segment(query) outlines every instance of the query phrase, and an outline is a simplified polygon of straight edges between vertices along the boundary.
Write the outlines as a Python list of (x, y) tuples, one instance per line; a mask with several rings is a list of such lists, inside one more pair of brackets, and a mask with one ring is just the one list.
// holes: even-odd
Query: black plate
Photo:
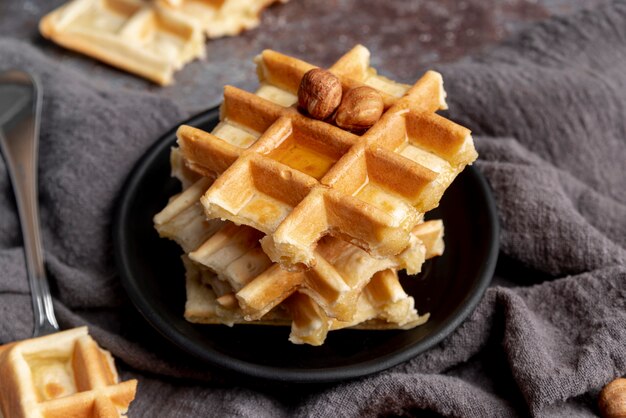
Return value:
[[(374, 331), (344, 330), (331, 332), (322, 347), (295, 345), (288, 341), (289, 328), (242, 325), (233, 327), (191, 324), (183, 318), (185, 296), (183, 268), (180, 259), (181, 250), (173, 242), (159, 238), (153, 227), (152, 217), (165, 206), (169, 197), (180, 189), (179, 183), (170, 177), (169, 152), (176, 139), (175, 128), (157, 141), (138, 162), (126, 182), (120, 195), (113, 228), (116, 261), (122, 282), (132, 301), (150, 324), (164, 336), (182, 349), (203, 360), (224, 368), (258, 378), (295, 382), (326, 382), (358, 377), (383, 370), (413, 357), (433, 346), (458, 327), (476, 306), (492, 278), (498, 254), (498, 224), (494, 201), (484, 177), (473, 167), (467, 167), (447, 191), (439, 206), (429, 217), (444, 219), (446, 248), (444, 255), (426, 263), (422, 273), (416, 277), (405, 277), (401, 280), (408, 292), (415, 297), (419, 313), (430, 312), (430, 320), (424, 325), (408, 331)], [(210, 131), (218, 120), (218, 109), (212, 109), (194, 117), (184, 123)]]

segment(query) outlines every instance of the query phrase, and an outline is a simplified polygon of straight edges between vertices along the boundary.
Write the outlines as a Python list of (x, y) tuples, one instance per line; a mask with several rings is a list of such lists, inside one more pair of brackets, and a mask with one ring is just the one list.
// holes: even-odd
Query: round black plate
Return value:
[[(170, 177), (169, 153), (176, 140), (174, 128), (157, 141), (138, 162), (128, 178), (120, 196), (113, 228), (116, 261), (123, 285), (137, 308), (161, 334), (185, 351), (212, 364), (240, 373), (259, 378), (293, 382), (326, 382), (358, 377), (383, 370), (413, 357), (436, 344), (457, 327), (476, 306), (492, 278), (498, 254), (498, 224), (494, 201), (484, 177), (473, 167), (466, 168), (447, 191), (439, 206), (429, 217), (444, 219), (446, 248), (443, 255), (426, 263), (420, 276), (402, 278), (404, 287), (415, 299), (419, 313), (431, 312), (430, 320), (424, 325), (408, 331), (376, 331), (344, 330), (331, 332), (322, 347), (291, 344), (288, 340), (289, 327), (241, 325), (231, 328), (219, 325), (198, 325), (187, 322), (183, 317), (185, 298), (184, 273), (180, 258), (181, 250), (173, 242), (159, 238), (153, 227), (152, 217), (166, 205), (169, 197), (181, 189), (178, 182)], [(194, 117), (184, 123), (210, 131), (218, 120), (218, 109), (212, 109)]]

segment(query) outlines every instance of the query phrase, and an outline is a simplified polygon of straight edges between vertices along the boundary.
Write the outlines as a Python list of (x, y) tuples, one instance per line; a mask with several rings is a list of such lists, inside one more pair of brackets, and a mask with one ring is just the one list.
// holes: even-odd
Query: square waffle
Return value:
[(244, 31), (257, 27), (260, 21), (260, 15), (265, 8), (278, 1), (285, 3), (288, 0), (155, 0), (160, 4), (174, 12), (178, 13), (186, 19), (195, 21), (203, 30), (208, 38), (213, 38), (236, 35)]
[[(200, 198), (210, 185), (211, 179), (202, 178), (172, 200), (155, 218), (155, 225), (161, 236), (172, 239), (179, 243), (190, 259), (217, 273), (220, 279), (228, 284), (247, 320), (255, 320), (260, 318), (290, 295), (296, 290), (306, 293), (318, 303), (328, 316), (345, 321), (351, 320), (355, 311), (357, 298), (374, 273), (387, 269), (407, 269), (412, 273), (418, 273), (428, 251), (437, 252), (444, 248), (427, 249), (417, 234), (417, 229), (412, 239), (413, 245), (399, 255), (383, 259), (375, 258), (356, 246), (333, 237), (325, 237), (316, 248), (316, 265), (305, 272), (287, 272), (271, 262), (258, 243), (263, 234), (252, 228), (218, 220), (207, 220), (199, 203)], [(442, 225), (438, 223), (438, 230), (442, 236)], [(179, 167), (179, 163), (175, 162), (173, 167)], [(173, 156), (179, 154), (174, 150)]]
[(85, 418), (109, 418), (120, 417), (126, 414), (130, 403), (134, 399), (137, 383), (136, 379), (120, 383), (113, 359), (109, 352), (101, 349), (89, 335), (86, 326), (41, 337), (0, 346), (0, 409), (6, 418), (64, 418), (68, 417)]
[(158, 7), (153, 3), (140, 0), (73, 0), (48, 14), (40, 22), (40, 31), (42, 35), (67, 48), (85, 54), (119, 68), (146, 78), (162, 85), (171, 83), (174, 72), (193, 59), (205, 56), (204, 36), (199, 25), (164, 7)]
[[(377, 272), (369, 279), (355, 301), (355, 311), (350, 320), (344, 321), (327, 315), (324, 309), (317, 301), (301, 288), (294, 289), (275, 307), (258, 319), (251, 320), (241, 307), (239, 292), (235, 293), (237, 300), (233, 295), (234, 289), (226, 282), (220, 279), (204, 266), (193, 262), (188, 257), (183, 256), (186, 272), (187, 301), (185, 308), (185, 317), (189, 322), (208, 324), (223, 324), (231, 326), (235, 324), (270, 325), (291, 325), (290, 341), (300, 344), (322, 345), (329, 331), (346, 328), (367, 329), (409, 329), (427, 322), (429, 314), (419, 315), (415, 309), (413, 298), (404, 291), (395, 270), (388, 269)], [(424, 229), (420, 237), (424, 239), (429, 257), (439, 255), (443, 245), (442, 236), (442, 224), (438, 221), (424, 223)], [(287, 272), (278, 269), (283, 275), (292, 276), (304, 275), (304, 273)], [(272, 281), (280, 286), (280, 276)]]
[(185, 318), (190, 322), (204, 324), (224, 324), (230, 326), (237, 324), (291, 326), (290, 341), (297, 344), (322, 345), (329, 331), (347, 328), (376, 330), (395, 329), (409, 329), (422, 324), (428, 320), (429, 314), (419, 315), (414, 307), (414, 299), (403, 290), (395, 270), (389, 269), (377, 272), (368, 282), (356, 301), (356, 310), (351, 320), (343, 321), (329, 317), (314, 299), (300, 290), (295, 291), (261, 318), (253, 321), (247, 320), (246, 316), (231, 294), (228, 286), (224, 287), (222, 282), (212, 272), (183, 256), (186, 272), (186, 283), (187, 301), (185, 307)]
[[(322, 344), (330, 330), (351, 327), (371, 329), (385, 329), (410, 328), (426, 322), (428, 315), (419, 316), (413, 306), (413, 299), (404, 292), (394, 269), (386, 268), (394, 265), (394, 260), (377, 260), (359, 248), (335, 238), (328, 237), (321, 243), (322, 261), (311, 270), (303, 272), (287, 272), (271, 262), (258, 243), (261, 233), (251, 228), (213, 219), (206, 220), (198, 200), (210, 183), (211, 179), (201, 178), (177, 196), (173, 197), (163, 211), (155, 216), (155, 225), (160, 234), (178, 242), (188, 254), (183, 256), (186, 272), (187, 299), (184, 318), (195, 323), (235, 325), (240, 324), (292, 325), (290, 340), (296, 343)], [(430, 258), (443, 253), (443, 226), (440, 220), (420, 223), (412, 232), (420, 243), (420, 256)], [(191, 172), (182, 170), (181, 155), (178, 149), (172, 149), (172, 173), (185, 184), (189, 184), (198, 177)]]
[(360, 137), (329, 123), (312, 119), (300, 113), (295, 106), (297, 89), (303, 74), (314, 67), (310, 64), (272, 51), (265, 51), (256, 59), (261, 86), (255, 95), (226, 85), (219, 123), (211, 133), (187, 126), (179, 127), (179, 145), (189, 168), (205, 176), (217, 178), (201, 199), (207, 217), (227, 219), (237, 224), (247, 225), (265, 234), (261, 241), (264, 252), (275, 262), (290, 270), (301, 270), (316, 265), (316, 245), (323, 237), (330, 235), (353, 243), (379, 259), (401, 254), (411, 243), (411, 231), (422, 219), (425, 212), (436, 207), (444, 191), (459, 173), (477, 157), (470, 131), (434, 113), (446, 107), (441, 75), (430, 70), (413, 87), (399, 84), (378, 75), (369, 65), (369, 51), (358, 45), (329, 68), (341, 81), (344, 90), (363, 85), (378, 89), (386, 109), (379, 121)]

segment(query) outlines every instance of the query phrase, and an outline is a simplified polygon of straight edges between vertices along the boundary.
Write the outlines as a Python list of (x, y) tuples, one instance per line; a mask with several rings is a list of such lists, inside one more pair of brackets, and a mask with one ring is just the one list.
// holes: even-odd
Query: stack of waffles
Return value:
[(285, 0), (72, 0), (45, 16), (40, 23), (40, 31), (42, 35), (65, 47), (87, 55), (162, 85), (171, 83), (174, 72), (190, 61), (205, 56), (204, 37), (213, 38), (233, 35), (258, 26), (261, 12), (272, 3)]
[(446, 108), (442, 79), (439, 73), (429, 71), (413, 86), (396, 83), (379, 75), (369, 66), (369, 52), (362, 46), (356, 46), (328, 69), (340, 80), (343, 91), (366, 85), (378, 91), (384, 103), (384, 112), (378, 121), (360, 136), (338, 127), (330, 121), (315, 120), (297, 108), (297, 92), (304, 74), (315, 67), (305, 62), (273, 51), (264, 51), (256, 60), (261, 87), (254, 94), (226, 85), (219, 124), (209, 133), (187, 125), (178, 128), (178, 147), (171, 151), (172, 174), (183, 184), (183, 192), (171, 198), (167, 206), (153, 219), (160, 235), (174, 240), (183, 248), (187, 287), (186, 319), (193, 322), (216, 324), (291, 324), (291, 342), (321, 345), (331, 330), (349, 327), (372, 329), (407, 329), (426, 322), (428, 315), (418, 315), (412, 297), (405, 292), (398, 278), (398, 270), (406, 269), (409, 274), (418, 273), (426, 259), (443, 253), (443, 226), (441, 220), (424, 221), (424, 213), (434, 208), (455, 177), (478, 157), (469, 131), (434, 112)]
[(125, 415), (131, 402), (135, 396), (137, 381), (131, 380), (120, 383), (112, 357), (109, 352), (102, 350), (89, 335), (86, 326), (37, 338), (0, 346), (0, 417), (13, 418), (64, 418), (68, 417), (87, 418), (116, 418)]

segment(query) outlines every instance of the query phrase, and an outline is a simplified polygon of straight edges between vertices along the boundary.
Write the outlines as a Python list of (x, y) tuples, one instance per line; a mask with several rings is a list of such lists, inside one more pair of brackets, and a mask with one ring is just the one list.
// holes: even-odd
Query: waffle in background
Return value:
[(234, 35), (258, 25), (261, 11), (276, 0), (243, 1), (239, 0), (149, 0), (72, 0), (41, 18), (39, 27), (42, 35), (60, 45), (102, 61), (113, 66), (148, 79), (160, 85), (166, 85), (172, 82), (174, 72), (180, 69), (188, 62), (205, 56), (205, 33), (211, 38), (228, 35)]
[(68, 417), (85, 418), (114, 418), (124, 416), (135, 396), (137, 381), (131, 380), (120, 383), (112, 356), (109, 352), (99, 348), (97, 344), (89, 335), (86, 326), (41, 337), (0, 346), (0, 409), (6, 418), (64, 418)]
[(214, 38), (237, 35), (246, 30), (253, 29), (259, 25), (262, 11), (273, 3), (278, 2), (285, 3), (289, 0), (155, 0), (160, 4), (181, 15), (187, 19), (196, 21), (208, 38)]
[(411, 231), (423, 218), (425, 212), (436, 207), (443, 193), (458, 174), (478, 157), (469, 130), (435, 113), (439, 109), (445, 109), (445, 93), (440, 73), (429, 71), (413, 86), (399, 84), (378, 75), (369, 65), (369, 50), (358, 45), (337, 61), (330, 69), (341, 81), (344, 90), (364, 85), (375, 88), (382, 96), (386, 110), (378, 122), (360, 137), (330, 123), (312, 119), (300, 113), (295, 106), (297, 89), (303, 75), (314, 67), (306, 62), (271, 51), (264, 51), (257, 59), (261, 88), (254, 94), (229, 86), (225, 88), (219, 123), (211, 133), (183, 125), (178, 129), (179, 145), (189, 168), (205, 176), (218, 178), (201, 199), (207, 217), (227, 219), (263, 231), (262, 247), (271, 260), (290, 270), (314, 267), (315, 248), (320, 239), (329, 234), (353, 243), (378, 258), (388, 258), (400, 254), (412, 245)]

